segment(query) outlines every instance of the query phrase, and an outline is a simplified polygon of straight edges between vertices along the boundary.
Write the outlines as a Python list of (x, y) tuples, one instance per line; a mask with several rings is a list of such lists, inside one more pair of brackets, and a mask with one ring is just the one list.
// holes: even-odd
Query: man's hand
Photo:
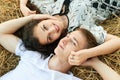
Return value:
[(68, 60), (71, 65), (80, 65), (84, 62), (89, 58), (88, 53), (89, 53), (88, 49), (83, 49), (85, 50), (81, 50), (77, 52), (72, 51), (70, 55)]

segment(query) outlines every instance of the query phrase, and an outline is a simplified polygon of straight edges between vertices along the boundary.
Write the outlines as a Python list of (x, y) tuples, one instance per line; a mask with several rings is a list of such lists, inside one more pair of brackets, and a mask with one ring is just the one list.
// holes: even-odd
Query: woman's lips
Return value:
[(59, 32), (60, 31), (60, 27), (58, 25), (54, 24), (55, 26), (56, 31)]

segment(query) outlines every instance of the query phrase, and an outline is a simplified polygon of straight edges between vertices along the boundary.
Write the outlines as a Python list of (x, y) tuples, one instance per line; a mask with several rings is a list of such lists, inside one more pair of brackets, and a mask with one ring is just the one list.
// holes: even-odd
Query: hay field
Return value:
[[(0, 23), (8, 20), (21, 17), (22, 15), (19, 8), (19, 0), (0, 0)], [(17, 66), (19, 59), (19, 57), (9, 52), (2, 47), (0, 45), (0, 76), (1, 76), (9, 71), (13, 69)], [(89, 67), (74, 67), (70, 70), (74, 73), (74, 75), (83, 79), (84, 80), (102, 80), (102, 79), (98, 73), (93, 69)], [(100, 23), (100, 25), (102, 25), (105, 29), (109, 33), (116, 35), (120, 37), (120, 18), (116, 15)], [(102, 61), (111, 67), (117, 72), (120, 74), (120, 51), (117, 51), (113, 53), (108, 55), (98, 57), (102, 60)]]

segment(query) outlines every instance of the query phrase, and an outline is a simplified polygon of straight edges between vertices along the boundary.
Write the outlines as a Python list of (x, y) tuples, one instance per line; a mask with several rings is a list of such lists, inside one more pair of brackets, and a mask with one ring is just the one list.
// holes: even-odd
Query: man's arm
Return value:
[(93, 48), (89, 49), (90, 52), (88, 54), (90, 59), (91, 56), (92, 57), (93, 57), (101, 55), (109, 54), (119, 49), (120, 49), (120, 38), (116, 36), (108, 34), (106, 39), (104, 43), (100, 45)]
[(120, 80), (120, 75), (111, 68), (104, 63), (99, 60), (100, 59), (94, 58), (91, 60), (93, 61), (88, 63), (101, 75), (101, 77), (105, 80)]

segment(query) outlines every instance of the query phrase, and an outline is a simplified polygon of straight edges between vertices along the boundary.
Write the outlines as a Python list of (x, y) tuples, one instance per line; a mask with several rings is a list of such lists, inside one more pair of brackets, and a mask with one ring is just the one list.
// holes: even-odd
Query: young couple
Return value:
[[(23, 80), (30, 79), (28, 80), (33, 80), (37, 79), (42, 80), (81, 80), (78, 78), (73, 76), (72, 73), (69, 72), (69, 69), (74, 65), (78, 65), (80, 64), (75, 62), (77, 61), (78, 63), (80, 54), (72, 54), (71, 51), (86, 50), (93, 47), (98, 45), (94, 37), (90, 32), (85, 29), (81, 28), (77, 28), (76, 30), (72, 32), (67, 34), (65, 37), (60, 40), (57, 46), (54, 51), (54, 54), (52, 54), (48, 57), (44, 59), (45, 58), (42, 58), (40, 53), (36, 51), (33, 51), (26, 49), (22, 43), (22, 41), (16, 36), (12, 34), (19, 28), (17, 27), (19, 27), (25, 23), (29, 22), (30, 20), (37, 19), (47, 19), (47, 18), (51, 19), (55, 19), (54, 17), (47, 15), (37, 14), (39, 15), (32, 15), (24, 17), (17, 19), (11, 20), (0, 24), (0, 44), (9, 51), (12, 52), (21, 57), (21, 58), (18, 65), (17, 66), (14, 70), (12, 70), (1, 77), (0, 76), (0, 80)], [(93, 58), (87, 61), (82, 64), (84, 66), (91, 66), (98, 71), (98, 73), (102, 76), (104, 80), (114, 80), (112, 79), (119, 80), (120, 78), (120, 76), (113, 70), (105, 64), (98, 59), (97, 58)], [(109, 44), (107, 48), (110, 49), (110, 52), (114, 51), (120, 48), (120, 44), (118, 44), (118, 42), (120, 43), (120, 39), (116, 37), (114, 43)], [(36, 35), (35, 33), (34, 36)], [(101, 49), (98, 51), (99, 52)], [(19, 24), (16, 24), (17, 23)], [(112, 40), (111, 41), (112, 43)], [(12, 43), (13, 42), (15, 43)], [(113, 45), (114, 44), (116, 45)]]
[[(76, 78), (70, 75), (65, 74), (63, 73), (68, 73), (68, 71), (71, 67), (73, 65), (79, 65), (86, 61), (89, 58), (97, 56), (111, 53), (114, 51), (119, 49), (120, 47), (118, 43), (120, 43), (120, 39), (118, 37), (108, 34), (104, 31), (102, 27), (98, 26), (95, 25), (95, 20), (101, 18), (99, 19), (103, 19), (104, 15), (102, 15), (96, 14), (100, 11), (98, 9), (90, 7), (92, 2), (88, 2), (89, 0), (57, 0), (55, 3), (51, 0), (49, 0), (46, 4), (45, 0), (42, 4), (42, 0), (39, 2), (36, 0), (31, 0), (32, 2), (36, 4), (40, 3), (41, 4), (37, 5), (40, 9), (42, 13), (48, 13), (46, 14), (32, 15), (25, 17), (9, 21), (1, 24), (0, 35), (1, 36), (0, 41), (1, 45), (7, 49), (11, 52), (15, 53), (21, 57), (19, 64), (16, 69), (8, 73), (1, 78), (7, 80), (7, 78), (14, 80), (17, 74), (17, 78), (22, 76), (22, 78), (18, 78), (22, 80), (26, 79), (33, 79), (35, 78), (40, 79), (38, 78), (43, 79), (47, 78), (46, 76), (46, 75), (50, 75), (48, 78), (51, 79), (56, 80), (56, 76), (60, 79), (62, 75), (64, 75), (63, 79), (72, 79)], [(94, 47), (96, 42), (95, 41), (95, 40), (90, 37), (87, 38), (87, 33), (81, 31), (85, 29), (80, 29), (81, 34), (80, 32), (79, 37), (77, 36), (78, 39), (74, 38), (73, 38), (72, 34), (77, 35), (76, 31), (71, 33), (64, 38), (60, 41), (57, 47), (52, 45), (58, 43), (56, 42), (54, 43), (60, 36), (65, 34), (67, 29), (70, 33), (70, 31), (73, 31), (76, 27), (84, 28), (92, 32), (97, 41), (101, 45)], [(104, 74), (96, 64), (99, 63), (102, 65), (105, 65), (97, 59), (94, 59), (87, 62), (86, 63), (87, 65), (90, 61), (91, 63), (92, 64), (88, 66), (93, 66), (101, 75), (104, 79), (108, 78), (108, 72), (112, 75), (110, 79), (114, 79), (118, 78), (119, 80), (119, 75), (112, 70), (107, 66), (100, 66), (108, 70), (109, 71)], [(23, 35), (22, 41), (12, 34), (24, 25), (26, 25)], [(23, 13), (27, 13), (30, 11), (29, 10), (26, 6), (27, 0), (21, 0), (20, 2), (20, 6)], [(87, 40), (89, 41), (88, 39), (91, 39), (89, 43), (94, 42), (94, 44), (90, 44), (92, 48), (88, 47)], [(55, 47), (55, 55), (50, 55), (50, 54)], [(89, 25), (87, 26), (79, 26), (82, 24)], [(80, 45), (75, 46), (79, 41)], [(53, 46), (52, 50), (48, 47), (50, 47)], [(44, 55), (44, 59), (40, 57)], [(112, 10), (116, 12), (117, 9)], [(11, 42), (12, 40), (14, 43), (13, 45)], [(43, 74), (43, 77), (39, 76)], [(90, 0), (94, 2), (95, 4), (94, 0)], [(110, 5), (111, 3), (113, 1), (110, 1)], [(34, 51), (38, 51), (39, 52), (34, 52)], [(55, 15), (53, 16), (49, 16), (51, 15)], [(109, 6), (106, 7), (109, 8)], [(40, 54), (37, 53), (40, 52)], [(29, 73), (32, 72), (32, 74)], [(23, 43), (24, 45), (21, 44)], [(63, 59), (60, 58), (62, 57)]]

